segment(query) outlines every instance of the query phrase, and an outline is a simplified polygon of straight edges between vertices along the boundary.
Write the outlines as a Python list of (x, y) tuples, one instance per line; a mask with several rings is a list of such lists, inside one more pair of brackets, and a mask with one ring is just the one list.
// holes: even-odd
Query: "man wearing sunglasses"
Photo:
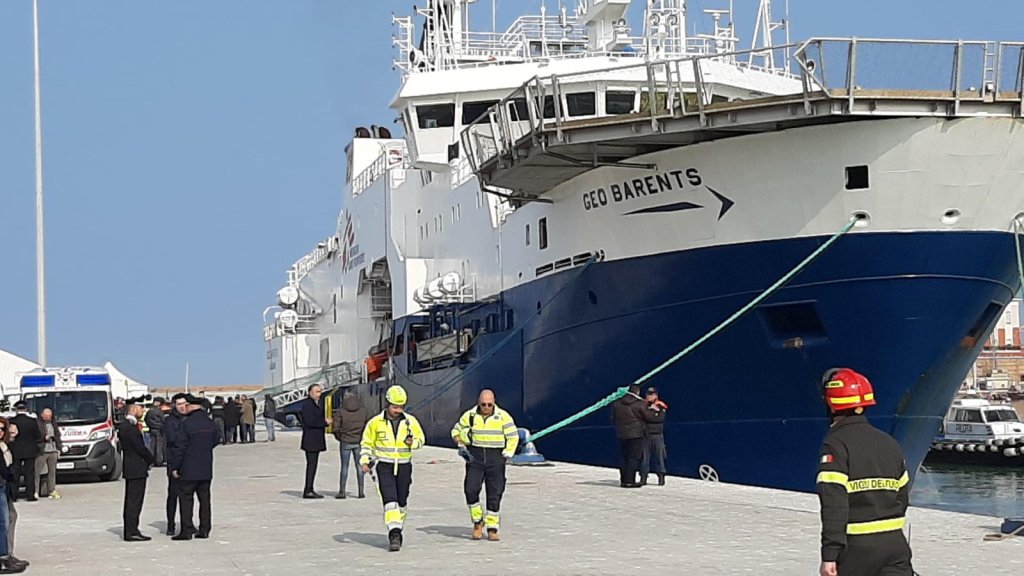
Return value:
[[(494, 394), (491, 390), (483, 390), (479, 396), (477, 406), (466, 411), (452, 429), (451, 436), (461, 450), (468, 453), (464, 483), (464, 490), (473, 526), (472, 539), (477, 540), (482, 538), (485, 526), (490, 541), (499, 541), (499, 509), (506, 482), (505, 469), (507, 460), (515, 454), (519, 441), (517, 429), (511, 416), (496, 405)], [(487, 508), (486, 517), (480, 503), (480, 491), (486, 483)]]

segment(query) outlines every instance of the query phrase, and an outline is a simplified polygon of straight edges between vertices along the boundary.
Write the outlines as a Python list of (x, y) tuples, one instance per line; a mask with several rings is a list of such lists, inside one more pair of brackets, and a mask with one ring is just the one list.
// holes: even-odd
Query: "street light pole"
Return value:
[(45, 271), (44, 254), (43, 188), (42, 139), (41, 114), (40, 67), (39, 42), (39, 9), (38, 0), (33, 0), (34, 34), (34, 80), (35, 102), (35, 156), (36, 178), (36, 245), (37, 267), (37, 329), (38, 363), (42, 366), (47, 366), (46, 339)]

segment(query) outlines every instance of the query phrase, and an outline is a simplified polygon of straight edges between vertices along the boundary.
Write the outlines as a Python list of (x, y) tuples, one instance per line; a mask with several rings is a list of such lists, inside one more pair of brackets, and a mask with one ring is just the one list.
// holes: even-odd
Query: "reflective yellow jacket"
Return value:
[(519, 442), (518, 432), (512, 417), (505, 411), (495, 405), (493, 415), (486, 417), (482, 416), (475, 407), (466, 411), (452, 429), (451, 436), (467, 446), (473, 446), (483, 448), (501, 449), (504, 457), (508, 458), (514, 455)]
[[(412, 451), (421, 448), (425, 443), (425, 437), (419, 422), (411, 414), (405, 413), (400, 417), (396, 436), (391, 421), (387, 420), (386, 411), (372, 418), (365, 427), (362, 436), (360, 456), (360, 465), (367, 465), (372, 460), (391, 463), (396, 465), (410, 462), (412, 457)], [(407, 445), (405, 439), (412, 435), (412, 446)]]

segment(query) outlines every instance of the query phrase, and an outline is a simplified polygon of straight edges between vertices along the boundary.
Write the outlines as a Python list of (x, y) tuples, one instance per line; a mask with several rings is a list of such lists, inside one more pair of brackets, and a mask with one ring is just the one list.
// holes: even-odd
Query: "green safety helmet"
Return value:
[(407, 402), (407, 393), (400, 385), (393, 385), (386, 391), (386, 399), (389, 404), (400, 406), (404, 406)]

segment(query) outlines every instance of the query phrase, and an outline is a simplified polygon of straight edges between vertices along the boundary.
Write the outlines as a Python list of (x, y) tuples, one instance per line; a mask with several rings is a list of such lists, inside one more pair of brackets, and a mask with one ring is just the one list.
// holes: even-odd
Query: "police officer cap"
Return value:
[(657, 394), (658, 392), (656, 388), (657, 387), (650, 386), (652, 387), (648, 387), (646, 392), (648, 395), (651, 394)]
[(24, 400), (20, 400), (14, 404), (14, 408), (19, 410), (26, 409), (27, 409), (27, 404)]
[(195, 396), (190, 393), (184, 395), (187, 403), (191, 405), (202, 405), (202, 400)]

